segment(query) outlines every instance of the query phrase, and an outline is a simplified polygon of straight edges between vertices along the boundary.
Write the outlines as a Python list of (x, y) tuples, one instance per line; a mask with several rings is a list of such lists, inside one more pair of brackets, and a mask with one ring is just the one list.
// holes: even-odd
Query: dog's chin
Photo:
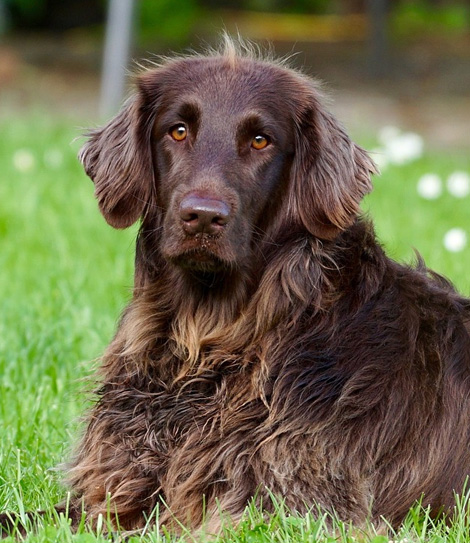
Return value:
[(174, 265), (182, 269), (191, 271), (196, 273), (207, 274), (211, 274), (222, 273), (230, 270), (232, 267), (229, 263), (223, 260), (210, 251), (203, 249), (192, 249), (171, 258), (170, 262)]

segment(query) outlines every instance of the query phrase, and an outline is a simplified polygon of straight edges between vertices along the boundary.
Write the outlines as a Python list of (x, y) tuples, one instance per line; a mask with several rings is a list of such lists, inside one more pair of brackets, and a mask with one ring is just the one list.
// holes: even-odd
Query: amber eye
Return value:
[(251, 147), (255, 149), (256, 150), (261, 150), (268, 146), (269, 142), (268, 138), (265, 136), (261, 135), (257, 135), (252, 139), (251, 143)]
[(186, 126), (182, 124), (179, 124), (174, 127), (170, 130), (170, 134), (173, 139), (178, 142), (182, 141), (186, 139), (188, 134)]

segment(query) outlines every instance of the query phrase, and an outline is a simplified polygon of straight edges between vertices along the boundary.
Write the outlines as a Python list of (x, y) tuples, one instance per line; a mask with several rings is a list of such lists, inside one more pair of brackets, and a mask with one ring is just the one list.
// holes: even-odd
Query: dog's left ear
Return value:
[(126, 228), (139, 219), (148, 201), (154, 178), (150, 146), (150, 130), (143, 109), (142, 97), (138, 92), (124, 105), (122, 109), (107, 125), (90, 133), (89, 139), (80, 152), (79, 157), (87, 174), (94, 182), (96, 196), (100, 210), (108, 223), (115, 228)]
[(308, 104), (298, 116), (296, 127), (296, 144), (290, 200), (290, 212), (317, 238), (329, 240), (334, 239), (340, 232), (352, 224), (360, 211), (360, 201), (372, 188), (370, 177), (372, 173), (377, 173), (376, 167), (365, 151), (352, 142), (338, 122), (324, 107), (317, 96), (312, 94), (308, 100)]

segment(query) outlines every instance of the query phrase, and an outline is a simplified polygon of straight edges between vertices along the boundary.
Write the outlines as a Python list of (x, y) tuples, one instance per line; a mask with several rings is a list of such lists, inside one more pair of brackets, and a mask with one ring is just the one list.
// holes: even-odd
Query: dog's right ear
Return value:
[(359, 147), (351, 140), (342, 127), (329, 111), (323, 106), (320, 95), (315, 86), (299, 87), (306, 94), (298, 93), (302, 98), (296, 118), (296, 154), (293, 166), (293, 180), (291, 193), (290, 208), (295, 218), (313, 235), (324, 240), (332, 240), (342, 231), (351, 226), (360, 212), (361, 199), (372, 190), (371, 175), (377, 172), (377, 168), (366, 152)]
[(141, 95), (138, 94), (128, 100), (118, 115), (102, 128), (92, 131), (88, 141), (80, 151), (79, 157), (87, 174), (95, 182), (95, 194), (101, 211), (107, 222), (115, 228), (127, 228), (139, 219), (149, 199), (154, 178), (151, 151), (151, 126), (144, 112)]

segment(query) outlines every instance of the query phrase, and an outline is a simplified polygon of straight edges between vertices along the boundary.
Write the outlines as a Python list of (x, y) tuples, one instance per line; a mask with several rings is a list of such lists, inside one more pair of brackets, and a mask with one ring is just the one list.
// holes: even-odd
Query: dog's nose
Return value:
[(204, 197), (194, 194), (190, 194), (183, 198), (180, 204), (180, 217), (183, 222), (183, 228), (188, 234), (193, 235), (200, 233), (211, 234), (213, 235), (221, 232), (227, 224), (230, 216), (230, 208), (228, 204), (223, 201)]

